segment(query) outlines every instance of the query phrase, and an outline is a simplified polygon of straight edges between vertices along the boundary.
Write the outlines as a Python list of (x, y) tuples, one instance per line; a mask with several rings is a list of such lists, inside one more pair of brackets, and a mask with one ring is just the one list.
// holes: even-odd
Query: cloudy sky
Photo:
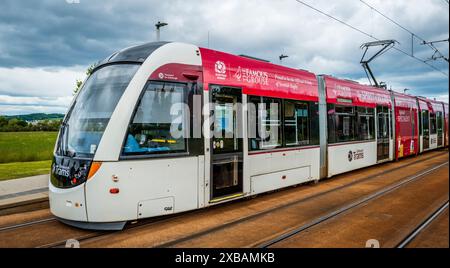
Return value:
[[(123, 1), (117, 0), (30, 0), (24, 1), (2, 0), (0, 11), (0, 114), (21, 114), (35, 112), (65, 112), (71, 99), (76, 79), (84, 79), (84, 72), (89, 65), (106, 57), (118, 49), (155, 40), (154, 24), (159, 20), (168, 22), (169, 26), (162, 29), (161, 37), (165, 40), (187, 42), (202, 46), (237, 54), (247, 54), (277, 63), (279, 54), (290, 55), (283, 62), (285, 66), (310, 70), (318, 74), (328, 74), (367, 83), (364, 72), (359, 63), (362, 53), (359, 45), (372, 39), (333, 20), (293, 0), (197, 0), (193, 1), (179, 0), (156, 1), (148, 0)], [(410, 93), (448, 101), (448, 80), (449, 64), (443, 60), (430, 61), (440, 72), (395, 50), (391, 50), (373, 63), (372, 68), (378, 79), (399, 92), (408, 87)], [(363, 0), (426, 41), (449, 39), (449, 4), (444, 0)], [(400, 42), (396, 47), (411, 53), (411, 35), (376, 12), (359, 0), (303, 0), (307, 3), (379, 39), (394, 39)], [(428, 60), (434, 52), (415, 37), (414, 42), (414, 56)], [(449, 54), (449, 42), (435, 44), (446, 58)]]

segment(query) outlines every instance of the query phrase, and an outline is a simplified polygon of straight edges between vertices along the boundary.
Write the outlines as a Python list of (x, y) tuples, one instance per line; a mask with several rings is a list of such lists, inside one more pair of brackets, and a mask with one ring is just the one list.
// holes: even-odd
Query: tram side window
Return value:
[(429, 112), (425, 110), (426, 111), (422, 111), (422, 118), (423, 124), (422, 122), (423, 135), (428, 137), (429, 135)]
[(175, 83), (152, 82), (147, 85), (144, 93), (139, 103), (133, 118), (129, 126), (125, 144), (123, 150), (124, 155), (163, 154), (181, 152), (187, 151), (186, 140), (187, 113), (185, 107), (182, 105), (186, 103), (186, 85)]
[(436, 114), (434, 113), (430, 113), (430, 134), (434, 134), (438, 133), (436, 131), (437, 128), (436, 123), (437, 120), (436, 119)]
[(375, 139), (374, 113), (374, 109), (372, 108), (358, 107), (357, 110), (357, 123), (358, 129), (357, 127), (358, 135), (358, 140), (371, 140)]
[(261, 150), (278, 148), (282, 146), (282, 140), (281, 109), (281, 100), (272, 98), (250, 96), (248, 104), (248, 124), (249, 146), (249, 150)]
[(443, 119), (442, 121), (443, 115), (442, 117), (442, 112), (437, 112), (437, 129), (440, 134), (443, 130)]
[(309, 125), (310, 129), (309, 134), (310, 134), (309, 141), (309, 145), (318, 145), (320, 144), (319, 123), (319, 106), (318, 102), (309, 102)]
[(309, 107), (308, 103), (292, 101), (285, 101), (284, 106), (284, 127), (285, 141), (285, 145), (289, 146), (308, 145), (310, 140), (309, 117)]
[(354, 107), (348, 106), (342, 106), (329, 104), (328, 107), (328, 139), (329, 143), (334, 143), (352, 141), (356, 140), (356, 118), (355, 111)]
[(389, 122), (389, 108), (384, 106), (377, 106), (377, 110), (378, 128), (378, 134), (377, 134), (379, 139), (384, 138), (389, 138), (389, 132), (393, 133), (391, 132), (393, 131), (389, 131), (390, 127)]
[(423, 112), (419, 112), (418, 114), (419, 126), (419, 135), (421, 136), (423, 135), (422, 124), (422, 116)]

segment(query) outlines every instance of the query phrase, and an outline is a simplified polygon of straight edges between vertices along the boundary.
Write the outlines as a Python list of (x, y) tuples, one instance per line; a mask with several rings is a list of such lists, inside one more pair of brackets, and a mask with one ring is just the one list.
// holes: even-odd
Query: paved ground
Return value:
[(40, 175), (19, 179), (10, 180), (4, 181), (0, 181), (0, 207), (5, 205), (27, 201), (42, 198), (48, 197), (48, 185), (49, 175)]

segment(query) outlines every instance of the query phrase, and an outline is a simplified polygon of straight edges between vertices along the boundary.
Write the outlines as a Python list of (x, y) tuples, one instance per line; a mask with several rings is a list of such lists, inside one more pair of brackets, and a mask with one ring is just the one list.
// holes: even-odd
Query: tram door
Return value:
[(389, 108), (386, 106), (377, 106), (377, 130), (378, 128), (377, 135), (377, 161), (385, 160), (389, 158), (390, 133), (389, 114)]
[(241, 108), (242, 100), (242, 90), (238, 88), (234, 88), (221, 86), (210, 86), (210, 91), (212, 104), (211, 117), (213, 121), (212, 125), (213, 135), (211, 139), (211, 195), (211, 202), (218, 201), (236, 196), (243, 193), (243, 167), (242, 112)]
[(437, 137), (438, 141), (437, 142), (437, 146), (439, 147), (443, 146), (443, 119), (442, 112), (437, 112), (436, 116), (437, 118)]
[(422, 120), (423, 138), (423, 148), (424, 150), (429, 149), (430, 142), (429, 141), (430, 137), (430, 133), (429, 126), (430, 126), (429, 121), (429, 113), (427, 110), (423, 110), (425, 111), (422, 111)]

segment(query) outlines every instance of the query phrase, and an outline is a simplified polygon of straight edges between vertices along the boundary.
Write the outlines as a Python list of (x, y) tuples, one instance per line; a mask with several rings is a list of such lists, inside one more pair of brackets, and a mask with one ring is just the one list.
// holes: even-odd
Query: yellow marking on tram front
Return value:
[(176, 142), (176, 140), (172, 140), (158, 139), (153, 139), (150, 141), (155, 142), (162, 143), (166, 143), (175, 144)]

